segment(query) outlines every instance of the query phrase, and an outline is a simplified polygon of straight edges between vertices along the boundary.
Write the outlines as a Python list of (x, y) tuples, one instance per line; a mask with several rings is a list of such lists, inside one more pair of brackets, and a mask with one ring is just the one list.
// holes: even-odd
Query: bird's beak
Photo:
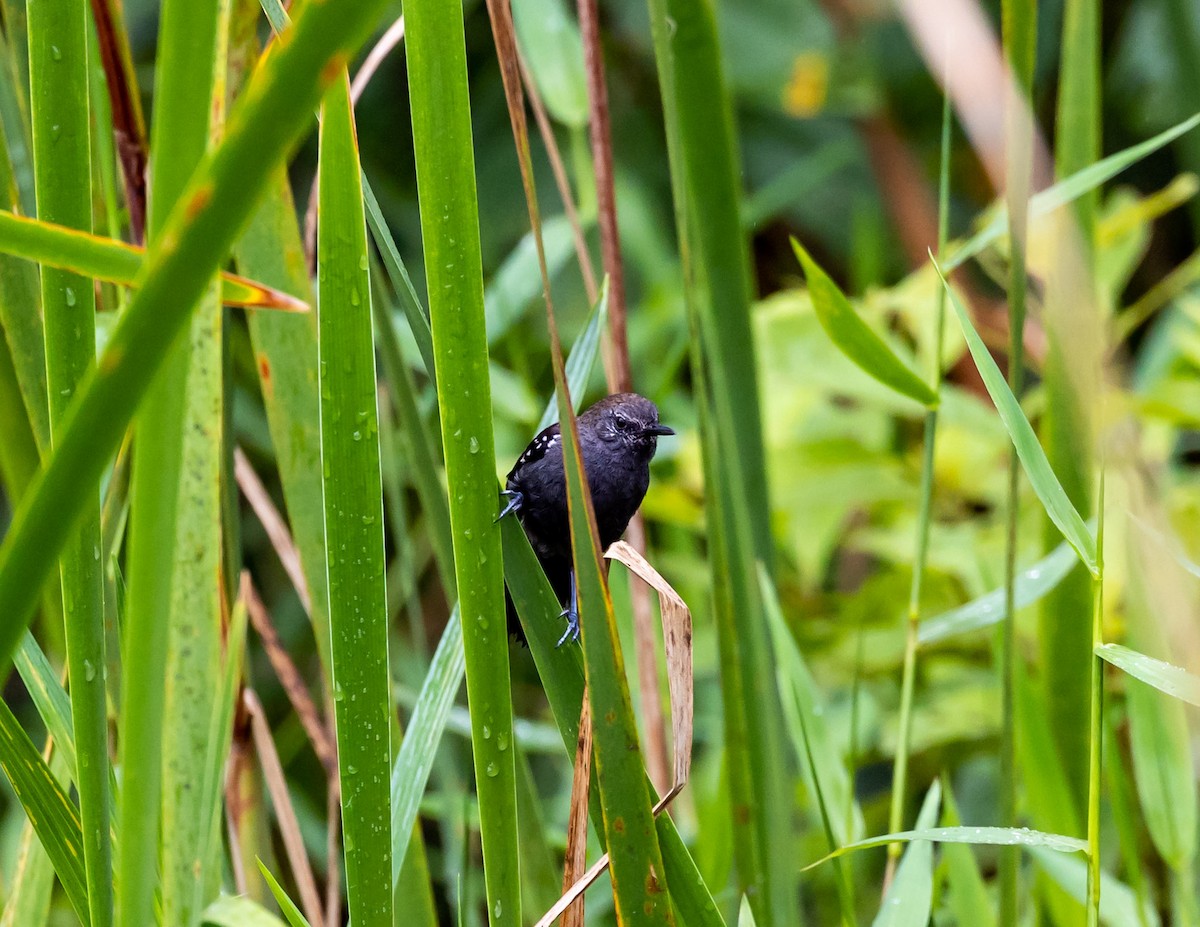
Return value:
[(645, 429), (644, 433), (646, 434), (658, 436), (666, 436), (675, 435), (675, 431), (671, 428), (665, 425), (660, 424), (656, 424)]

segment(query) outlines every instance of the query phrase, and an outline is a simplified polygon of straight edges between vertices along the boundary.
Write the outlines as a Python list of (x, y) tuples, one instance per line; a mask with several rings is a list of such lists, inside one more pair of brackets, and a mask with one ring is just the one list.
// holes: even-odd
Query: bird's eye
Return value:
[(617, 430), (624, 431), (628, 430), (630, 426), (630, 421), (625, 417), (621, 415), (616, 415), (614, 418), (614, 425)]

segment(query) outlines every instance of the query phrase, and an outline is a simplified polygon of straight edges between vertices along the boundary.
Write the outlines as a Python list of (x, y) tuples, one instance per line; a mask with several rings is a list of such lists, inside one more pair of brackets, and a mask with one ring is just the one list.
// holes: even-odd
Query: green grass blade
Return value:
[(206, 907), (202, 916), (202, 923), (214, 927), (282, 927), (285, 923), (256, 902), (245, 896), (222, 895)]
[[(861, 813), (854, 801), (851, 783), (837, 751), (829, 741), (828, 732), (815, 705), (816, 687), (784, 621), (776, 593), (770, 579), (760, 567), (759, 578), (779, 664), (776, 673), (783, 710), (811, 799), (817, 806), (820, 821), (831, 852), (852, 838), (847, 832), (851, 825), (861, 826)], [(834, 860), (843, 925), (856, 924), (854, 894), (847, 869), (839, 858)], [(827, 787), (832, 800), (826, 801)]]
[[(919, 835), (943, 830), (931, 827), (938, 819), (941, 793), (940, 782), (935, 780), (927, 794), (917, 818), (917, 830), (904, 836), (912, 841), (901, 859), (894, 878), (884, 898), (879, 912), (873, 922), (873, 927), (925, 927), (929, 922), (935, 885), (933, 866), (933, 843), (927, 838)], [(897, 834), (887, 843), (893, 843)]]
[[(127, 243), (40, 220), (16, 215), (7, 211), (0, 211), (0, 252), (14, 257), (36, 262), (84, 276), (128, 286), (134, 285), (142, 271), (145, 260), (145, 250)], [(222, 273), (221, 299), (227, 304), (251, 307), (273, 307), (297, 310), (307, 308), (301, 301), (288, 298), (269, 287)]]
[(199, 846), (199, 855), (205, 866), (204, 879), (195, 879), (193, 883), (195, 910), (204, 909), (204, 903), (217, 894), (221, 884), (221, 868), (222, 832), (225, 821), (224, 787), (235, 717), (240, 704), (248, 618), (245, 600), (240, 595), (231, 611), (229, 625), (223, 640), (224, 661), (215, 689), (215, 696), (209, 707), (208, 732), (199, 791), (202, 798), (197, 804), (200, 821), (199, 831), (205, 842)]
[(56, 749), (67, 758), (72, 769), (76, 766), (73, 723), (69, 698), (56, 673), (41, 648), (31, 634), (26, 634), (14, 657), (14, 662), (25, 686), (48, 732), (56, 741)]
[(419, 395), (410, 370), (402, 354), (400, 342), (392, 319), (392, 311), (377, 287), (373, 306), (381, 359), (403, 438), (409, 473), (427, 521), (427, 528), (443, 587), (449, 600), (456, 599), (456, 581), (454, 576), (453, 545), (446, 491), (443, 483), (440, 448), (418, 405)]
[[(117, 884), (117, 923), (127, 927), (152, 919), (157, 888), (166, 921), (189, 927), (196, 918), (194, 865), (203, 864), (197, 805), (208, 730), (207, 702), (215, 686), (216, 650), (221, 608), (213, 578), (219, 571), (221, 372), (218, 305), (213, 298), (216, 265), (209, 267), (202, 294), (180, 298), (190, 323), (188, 333), (175, 341), (139, 415), (131, 475), (128, 567), (129, 589), (124, 630), (121, 733), (120, 849)], [(157, 250), (168, 233), (170, 212), (183, 197), (189, 178), (209, 148), (218, 61), (219, 3), (173, 0), (163, 5), (158, 48), (161, 64), (155, 73), (155, 106), (148, 185), (147, 241)]]
[(1096, 655), (1135, 678), (1175, 698), (1200, 707), (1200, 678), (1184, 669), (1117, 644), (1107, 643), (1096, 647)]
[(73, 908), (84, 926), (91, 925), (88, 892), (84, 870), (84, 852), (81, 822), (76, 808), (4, 701), (0, 700), (0, 768), (9, 780), (17, 799), (34, 827)]
[[(1101, 115), (1100, 6), (1095, 0), (1067, 0), (1064, 6), (1055, 139), (1055, 165), (1058, 176), (1068, 176), (1097, 162), (1101, 151)], [(1093, 249), (1099, 200), (1098, 187), (1082, 193), (1073, 203), (1085, 249), (1090, 253)]]
[[(33, 432), (9, 344), (0, 330), (0, 432), (6, 439), (0, 443), (0, 476), (6, 496), (15, 500), (21, 498), (32, 481), (40, 465), (40, 454)], [(0, 266), (0, 276), (5, 272)]]
[(434, 350), (429, 318), (420, 301), (372, 190), (364, 174), (362, 179), (367, 219), (375, 243), (379, 251), (393, 288), (409, 323), (410, 329), (421, 353), (428, 374), (432, 379), (435, 374)]
[[(1101, 872), (1100, 922), (1110, 927), (1124, 927), (1144, 923), (1157, 927), (1161, 923), (1158, 913), (1152, 904), (1139, 906), (1136, 895), (1127, 885), (1106, 872)], [(1029, 850), (1038, 866), (1045, 873), (1072, 898), (1083, 905), (1087, 896), (1087, 861), (1042, 848), (1034, 847)]]
[(488, 371), (478, 213), (461, 6), (449, 0), (410, 0), (406, 7), (408, 71), (418, 191), (444, 453), (449, 486), (456, 578), (462, 616), (468, 698), (472, 710), (473, 750), (490, 924), (521, 922), (515, 769), (512, 750), (512, 703), (505, 624), (500, 529), (494, 522), (497, 510), (495, 456)]
[(114, 452), (137, 405), (212, 274), (248, 218), (272, 172), (297, 140), (321, 94), (322, 84), (334, 76), (323, 69), (331, 58), (355, 48), (383, 6), (383, 0), (339, 1), (306, 6), (285, 43), (258, 69), (244, 98), (232, 112), (226, 137), (198, 172), (190, 192), (173, 213), (163, 236), (175, 246), (153, 250), (140, 286), (113, 333), (99, 365), (81, 388), (55, 456), (21, 505), (0, 551), (0, 611), (6, 618), (0, 629), (0, 658), (9, 659), (27, 623), (51, 557), (61, 549), (110, 455)]
[(290, 927), (310, 927), (309, 923), (292, 900), (286, 893), (261, 859), (256, 859), (257, 865), (271, 892), (273, 897), (283, 913)]
[[(51, 862), (40, 842), (32, 825), (27, 819), (22, 826), (11, 876), (11, 888), (6, 898), (0, 921), (0, 927), (43, 927), (48, 919), (55, 876)], [(50, 759), (51, 770), (54, 774), (66, 778), (66, 764), (56, 751)]]
[(649, 0), (650, 17), (664, 112), (678, 238), (681, 244), (703, 449), (705, 483), (710, 489), (706, 509), (723, 684), (725, 739), (729, 750), (734, 846), (740, 889), (749, 895), (761, 927), (780, 927), (795, 920), (795, 873), (786, 863), (793, 855), (788, 810), (792, 803), (782, 742), (783, 723), (776, 689), (762, 667), (772, 665), (769, 638), (755, 575), (756, 561), (771, 567), (773, 556), (755, 356), (750, 329), (750, 273), (740, 222), (740, 178), (731, 102), (719, 42), (715, 10), (704, 0)]
[[(328, 682), (331, 667), (320, 451), (318, 387), (313, 372), (317, 366), (317, 321), (315, 313), (299, 315), (268, 312), (249, 314), (247, 320), (269, 429), (293, 537), (308, 586), (311, 619), (317, 652)], [(269, 192), (233, 251), (239, 269), (314, 304), (297, 218), (285, 170), (280, 169), (269, 182)]]
[[(1169, 698), (1139, 677), (1128, 682), (1125, 687), (1130, 747), (1139, 802), (1146, 830), (1162, 858), (1178, 873), (1190, 873), (1196, 849), (1198, 810), (1187, 711), (1180, 698)], [(1163, 627), (1154, 620), (1171, 593), (1154, 593), (1147, 567), (1134, 553), (1130, 559), (1130, 579), (1126, 593), (1127, 631), (1129, 641), (1140, 650), (1122, 653), (1125, 664), (1145, 662), (1139, 659), (1142, 652), (1169, 653)], [(1200, 679), (1192, 676), (1192, 692), (1200, 696)], [(1166, 671), (1176, 677), (1183, 671)]]
[[(112, 851), (109, 826), (109, 762), (106, 706), (99, 484), (92, 480), (79, 519), (62, 552), (60, 570), (76, 749), (75, 781), (79, 791), (89, 916), (94, 927), (111, 925), (113, 914)], [(90, 125), (87, 62), (88, 5), (82, 0), (54, 0), (29, 6), (30, 92), (37, 215), (43, 220), (90, 232), (92, 211)], [(95, 361), (95, 296), (90, 280), (57, 269), (42, 268), (41, 299), (44, 324), (47, 393), (52, 447), (61, 440), (72, 398)]]
[(918, 823), (923, 825), (913, 830), (877, 836), (846, 845), (817, 861), (806, 866), (806, 870), (859, 850), (879, 847), (894, 842), (917, 842), (948, 843), (972, 845), (1031, 847), (1040, 847), (1063, 853), (1087, 852), (1087, 842), (1083, 839), (1022, 828), (983, 826), (955, 826), (939, 827), (923, 824), (919, 816)]
[[(971, 924), (975, 927), (995, 927), (997, 921), (978, 862), (968, 845), (953, 843), (945, 843), (942, 848), (942, 857), (946, 865), (947, 906), (961, 925)], [(944, 826), (957, 828), (961, 824), (956, 803), (952, 792), (948, 785), (943, 785), (943, 816)]]
[(325, 97), (320, 135), (318, 257), (318, 314), (322, 460), (334, 702), (340, 775), (348, 906), (351, 919), (359, 924), (390, 923), (392, 916), (390, 813), (390, 702), (382, 487), (366, 229), (348, 77), (344, 73)]
[[(1003, 619), (1005, 607), (1005, 590), (1001, 587), (962, 605), (921, 622), (918, 636), (921, 643), (933, 643), (994, 625)], [(1078, 555), (1068, 542), (1064, 541), (1049, 554), (1016, 576), (1014, 587), (1014, 606), (1020, 608), (1038, 602), (1067, 575), (1078, 561)]]
[[(795, 730), (792, 738), (801, 762), (801, 770), (810, 793), (817, 790), (818, 782), (829, 808), (822, 808), (822, 814), (830, 819), (837, 844), (847, 844), (863, 831), (863, 814), (854, 799), (853, 783), (823, 716), (824, 701), (800, 650), (786, 624), (772, 581), (760, 569), (759, 580), (772, 633), (781, 693), (785, 708), (785, 717), (803, 721), (804, 737), (811, 750), (795, 736), (801, 731)], [(811, 754), (814, 763), (805, 762), (806, 754)], [(794, 711), (788, 712), (789, 699)], [(852, 808), (849, 817), (845, 811)]]
[[(1078, 171), (1030, 198), (1030, 219), (1047, 215), (1093, 190), (1145, 158), (1176, 140), (1200, 125), (1200, 112), (1147, 140), (1114, 154)], [(949, 273), (1009, 233), (1008, 213), (1001, 213), (989, 222), (985, 227), (965, 241), (952, 248), (946, 259), (940, 263), (944, 273)]]
[(965, 308), (943, 277), (970, 351), (986, 387), (1007, 429), (1035, 492), (1053, 521), (1093, 575), (1098, 571), (1096, 543), (1079, 513), (1071, 504), (1051, 468), (1032, 428), (995, 362), (972, 324)]
[(457, 607), (452, 613), (432, 660), (391, 773), (392, 841), (392, 886), (398, 883), (425, 787), (434, 762), (436, 751), (463, 678), (465, 667), (460, 616)]
[[(1073, 215), (1076, 222), (1063, 225), (1078, 244), (1076, 254), (1067, 259), (1079, 263), (1076, 271), (1065, 269), (1066, 261), (1058, 261), (1059, 268), (1051, 271), (1043, 323), (1047, 338), (1047, 352), (1042, 371), (1045, 408), (1040, 428), (1048, 459), (1072, 504), (1085, 515), (1092, 509), (1094, 496), (1092, 419), (1095, 400), (1080, 384), (1079, 367), (1103, 362), (1098, 354), (1085, 358), (1078, 336), (1079, 325), (1102, 326), (1096, 277), (1097, 227), (1100, 190), (1092, 187), (1073, 201), (1064, 218)], [(1086, 730), (1077, 720), (1090, 702), (1092, 660), (1086, 658), (1091, 646), (1093, 595), (1091, 579), (1083, 568), (1076, 568), (1048, 597), (1041, 608), (1039, 634), (1045, 662), (1045, 685), (1048, 707), (1067, 773), (1078, 791), (1087, 780), (1087, 765), (1082, 761), (1090, 748)], [(1100, 159), (1102, 123), (1101, 101), (1100, 4), (1093, 0), (1066, 0), (1063, 13), (1055, 140), (1055, 169), (1060, 177), (1085, 169)], [(1046, 521), (1042, 530), (1047, 546), (1056, 543), (1056, 526)], [(1053, 276), (1071, 273), (1070, 279), (1059, 284)]]
[[(602, 282), (596, 305), (592, 308), (584, 327), (571, 350), (565, 364), (566, 379), (573, 404), (578, 409), (580, 399), (585, 393), (599, 352), (602, 335), (606, 329), (609, 291), (607, 277)], [(552, 397), (534, 430), (535, 435), (545, 428), (559, 420), (557, 403)]]
[(1193, 769), (1185, 709), (1177, 699), (1166, 699), (1150, 685), (1134, 680), (1126, 686), (1131, 751), (1140, 805), (1144, 816), (1144, 823), (1158, 852), (1171, 867), (1178, 871), (1189, 872), (1195, 851), (1197, 812)]
[[(38, 272), (26, 262), (0, 255), (0, 328), (11, 354), (11, 362), (31, 430), (39, 450), (46, 451), (49, 445), (49, 433), (44, 342)], [(9, 145), (4, 133), (0, 129), (0, 207), (6, 210), (19, 210), (21, 206), (15, 184), (11, 183), (12, 173)]]
[(884, 385), (929, 407), (938, 405), (937, 393), (868, 326), (862, 320), (833, 280), (817, 265), (802, 246), (793, 237), (792, 247), (803, 268), (816, 315), (827, 334), (844, 355), (869, 375)]

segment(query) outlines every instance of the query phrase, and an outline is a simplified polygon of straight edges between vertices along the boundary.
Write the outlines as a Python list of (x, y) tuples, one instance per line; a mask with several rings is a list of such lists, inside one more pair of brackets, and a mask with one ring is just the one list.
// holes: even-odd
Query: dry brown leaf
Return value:
[(262, 642), (272, 666), (310, 741), (327, 775), (336, 777), (337, 772), (336, 748), (333, 736), (322, 719), (309, 693), (302, 676), (284, 647), (272, 622), (268, 611), (251, 583), (247, 582), (242, 587), (249, 617)]
[(305, 612), (311, 617), (312, 612), (311, 601), (299, 554), (285, 520), (278, 510), (258, 475), (239, 446), (234, 453), (236, 481), (266, 532), (287, 574), (292, 581)]
[(672, 722), (673, 781), (669, 795), (678, 793), (689, 778), (693, 732), (693, 693), (692, 622), (690, 610), (679, 595), (642, 555), (624, 541), (618, 541), (606, 551), (605, 557), (620, 562), (658, 592), (662, 619)]
[(243, 691), (242, 702), (250, 719), (251, 730), (261, 769), (276, 812), (276, 817), (293, 877), (299, 890), (304, 915), (312, 927), (323, 927), (325, 922), (319, 894), (287, 786), (286, 778), (274, 744), (270, 729), (256, 694), (248, 688)]
[[(566, 894), (585, 871), (588, 821), (588, 808), (592, 751), (592, 731), (590, 701), (585, 695), (582, 705), (574, 770), (562, 892)], [(584, 901), (581, 894), (564, 914), (561, 927), (583, 927), (585, 911)]]

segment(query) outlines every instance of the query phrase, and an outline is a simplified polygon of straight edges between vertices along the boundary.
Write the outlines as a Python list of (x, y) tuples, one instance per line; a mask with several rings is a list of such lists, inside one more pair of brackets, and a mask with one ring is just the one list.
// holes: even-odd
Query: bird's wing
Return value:
[(518, 459), (506, 478), (510, 484), (521, 470), (543, 458), (550, 449), (561, 441), (560, 425), (556, 423), (549, 426), (537, 435), (530, 443)]

